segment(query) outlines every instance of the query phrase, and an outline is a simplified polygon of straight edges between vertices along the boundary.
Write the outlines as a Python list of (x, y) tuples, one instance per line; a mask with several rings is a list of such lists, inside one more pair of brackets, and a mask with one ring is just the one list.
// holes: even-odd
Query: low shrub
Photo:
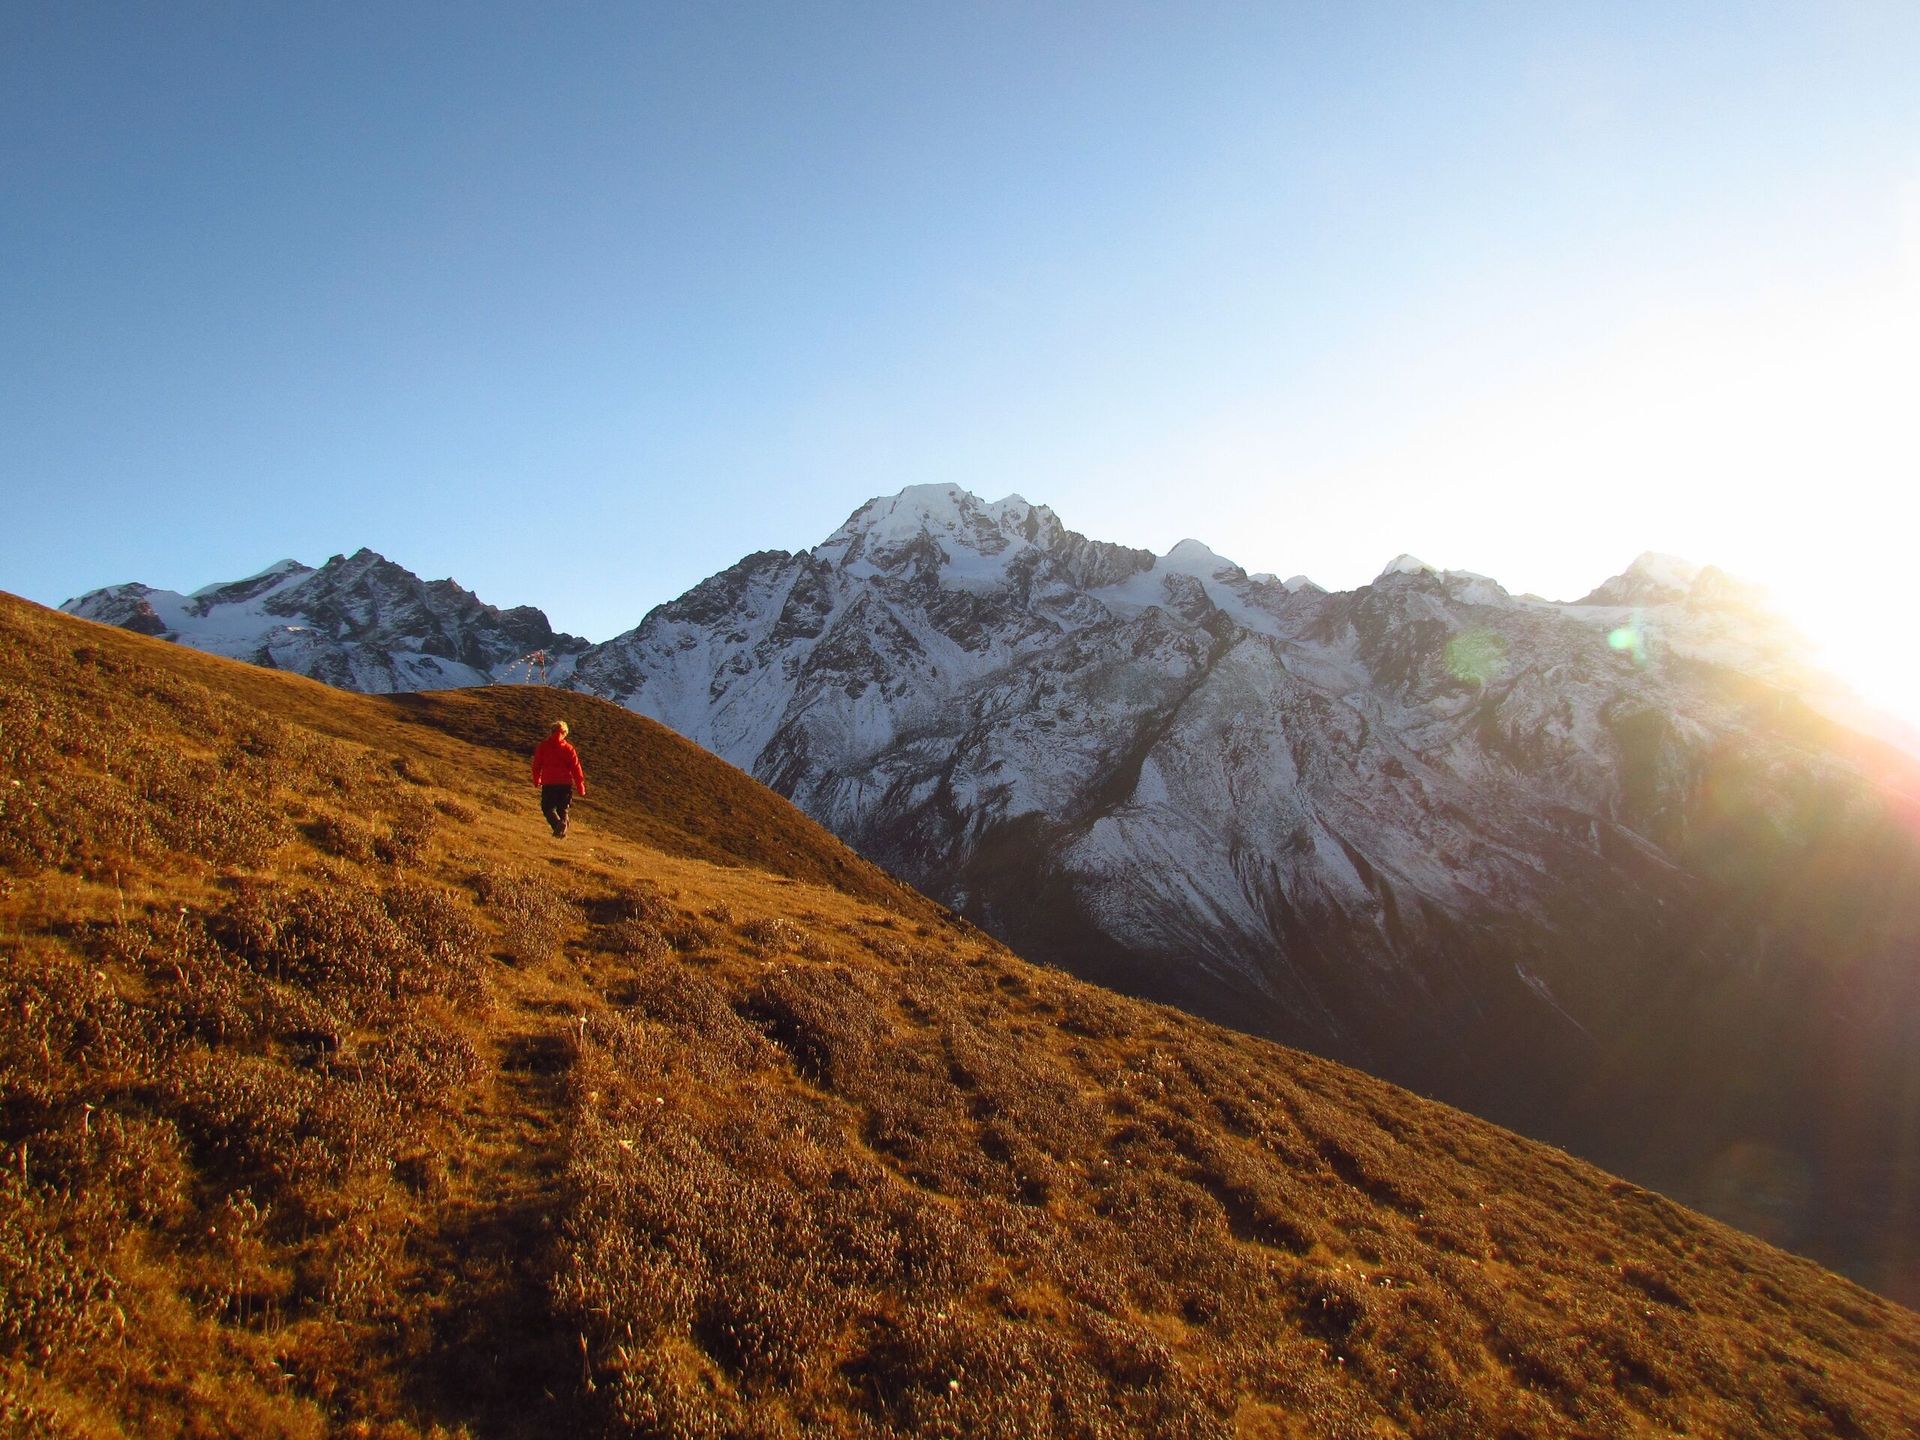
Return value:
[(482, 964), (481, 933), (460, 904), (434, 887), (406, 881), (380, 890), (338, 879), (332, 884), (302, 886), (276, 881), (248, 881), (236, 887), (233, 901), (211, 921), (211, 930), (223, 949), (261, 976), (324, 996), (341, 991), (398, 997), (431, 994), (468, 998), (476, 993)]
[(180, 1129), (171, 1120), (136, 1111), (82, 1102), (69, 1108), (60, 1124), (37, 1130), (28, 1141), (35, 1178), (61, 1194), (88, 1196), (135, 1223), (162, 1228), (182, 1224), (193, 1211), (195, 1176)]
[(740, 933), (756, 953), (791, 952), (797, 953), (805, 941), (805, 933), (791, 921), (781, 917), (765, 917), (744, 922), (739, 928)]
[[(351, 1058), (358, 1078), (400, 1108), (451, 1109), (457, 1107), (461, 1094), (487, 1074), (487, 1065), (473, 1045), (464, 1035), (443, 1025), (410, 1016), (377, 1040), (359, 1048)], [(345, 1062), (335, 1061), (336, 1070)]]
[(776, 1045), (787, 1052), (800, 1075), (828, 1086), (848, 1086), (865, 1069), (877, 1035), (873, 1001), (851, 968), (807, 969), (780, 969), (767, 976), (740, 1002), (740, 1013)]
[(390, 885), (381, 892), (381, 902), (388, 915), (415, 952), (411, 959), (418, 990), (469, 1003), (480, 996), (486, 951), (483, 934), (468, 906), (448, 891), (427, 884), (409, 881)]
[(676, 1060), (709, 1079), (756, 1067), (778, 1053), (732, 1007), (725, 992), (703, 976), (663, 956), (644, 959), (628, 977), (624, 999), (638, 1013), (657, 1025)]
[(500, 945), (502, 952), (523, 964), (537, 964), (552, 958), (575, 919), (574, 908), (550, 882), (540, 877), (501, 870), (483, 872), (474, 883), (481, 902), (493, 913), (500, 926)]
[(327, 854), (357, 864), (370, 864), (377, 858), (379, 837), (373, 828), (352, 817), (328, 813), (317, 817), (303, 828), (307, 836), (315, 846)]
[(23, 1179), (18, 1155), (0, 1171), (0, 1294), (7, 1302), (0, 1306), (0, 1357), (44, 1361), (56, 1352), (79, 1349), (105, 1336), (118, 1281), (105, 1265), (105, 1247), (91, 1237), (69, 1235), (58, 1205), (50, 1205)]
[(397, 755), (389, 758), (388, 764), (393, 773), (411, 785), (420, 786), (438, 786), (441, 782), (433, 767), (417, 756), (407, 755)]
[(387, 833), (377, 841), (377, 852), (381, 860), (389, 864), (412, 865), (422, 861), (439, 824), (439, 813), (433, 805), (419, 796), (409, 793), (398, 793), (390, 797), (387, 807)]
[(436, 812), (463, 825), (470, 825), (478, 819), (478, 811), (470, 804), (454, 796), (448, 795), (439, 795), (434, 798), (433, 807)]

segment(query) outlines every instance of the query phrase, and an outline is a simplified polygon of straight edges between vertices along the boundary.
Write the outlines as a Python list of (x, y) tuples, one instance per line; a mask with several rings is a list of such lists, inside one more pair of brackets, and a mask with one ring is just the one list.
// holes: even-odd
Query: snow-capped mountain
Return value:
[[(812, 551), (753, 554), (581, 657), (569, 682), (656, 717), (766, 781), (865, 851), (1025, 951), (1080, 973), (1349, 1059), (1646, 1173), (1700, 1161), (1700, 1130), (1797, 1155), (1817, 1143), (1824, 1083), (1814, 1058), (1839, 1030), (1854, 1037), (1853, 1073), (1920, 1079), (1904, 1048), (1920, 1031), (1887, 997), (1920, 998), (1909, 942), (1920, 933), (1920, 909), (1875, 873), (1835, 866), (1886, 838), (1886, 808), (1851, 735), (1816, 712), (1827, 689), (1792, 630), (1724, 575), (1651, 554), (1573, 604), (1512, 596), (1494, 580), (1401, 556), (1361, 590), (1331, 594), (1303, 578), (1256, 577), (1192, 539), (1160, 557), (1075, 535), (1046, 507), (938, 486), (870, 502)], [(1920, 851), (1891, 839), (1879, 863), (1920, 881)], [(1692, 1168), (1660, 1177), (1696, 1197), (1709, 1182)], [(1868, 748), (1872, 763), (1914, 780), (1892, 751)], [(1836, 920), (1853, 896), (1872, 923)], [(1835, 887), (1815, 903), (1808, 866)]]
[(186, 595), (131, 582), (90, 592), (61, 606), (69, 613), (186, 644), (192, 648), (306, 675), (349, 689), (374, 693), (462, 687), (527, 676), (526, 656), (545, 651), (554, 677), (563, 674), (586, 640), (554, 632), (541, 611), (527, 606), (504, 611), (484, 603), (449, 579), (428, 582), (364, 547), (352, 556), (335, 556), (318, 569), (287, 559), (243, 580), (209, 586)]
[(1920, 777), (1912, 759), (1827, 717), (1846, 713), (1792, 630), (1722, 572), (1648, 554), (1575, 603), (1511, 595), (1493, 579), (1397, 556), (1369, 586), (1333, 594), (1303, 576), (1252, 575), (1193, 539), (1160, 556), (1076, 535), (1047, 507), (931, 485), (869, 502), (811, 551), (751, 554), (601, 645), (553, 635), (537, 610), (494, 611), (447, 581), (426, 584), (367, 551), (313, 571), (290, 564), (186, 597), (125, 585), (68, 603), (74, 612), (371, 691), (527, 678), (516, 660), (537, 648), (559, 657), (550, 677), (657, 718), (779, 790), (863, 851), (1036, 959), (1344, 1059), (1546, 1137), (1776, 1238), (1845, 1255), (1849, 1231), (1920, 1233), (1920, 1178), (1899, 1167), (1920, 1148)]

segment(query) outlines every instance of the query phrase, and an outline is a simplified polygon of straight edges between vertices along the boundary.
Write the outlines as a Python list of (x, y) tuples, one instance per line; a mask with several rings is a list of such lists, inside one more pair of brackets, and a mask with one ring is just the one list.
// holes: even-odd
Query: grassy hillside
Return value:
[[(1920, 1430), (1920, 1316), (1586, 1165), (1359, 1074), (1030, 967), (867, 865), (774, 796), (648, 721), (584, 698), (518, 688), (379, 700), (228, 663), (0, 598), (0, 1433), (36, 1436), (1447, 1436), (1909, 1436)], [(558, 704), (575, 727), (592, 785), (567, 842), (546, 835), (522, 758)]]

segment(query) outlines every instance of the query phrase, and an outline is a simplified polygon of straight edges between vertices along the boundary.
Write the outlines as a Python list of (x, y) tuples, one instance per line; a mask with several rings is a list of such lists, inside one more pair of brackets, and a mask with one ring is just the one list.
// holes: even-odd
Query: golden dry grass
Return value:
[(523, 760), (557, 697), (531, 688), (377, 700), (222, 662), (0, 599), (0, 1433), (28, 1435), (1281, 1436), (1910, 1436), (1920, 1431), (1920, 1316), (1577, 1161), (1348, 1070), (1031, 967), (871, 868), (772, 795), (648, 722), (577, 696), (564, 700), (592, 782), (572, 839), (553, 843), (533, 806)]

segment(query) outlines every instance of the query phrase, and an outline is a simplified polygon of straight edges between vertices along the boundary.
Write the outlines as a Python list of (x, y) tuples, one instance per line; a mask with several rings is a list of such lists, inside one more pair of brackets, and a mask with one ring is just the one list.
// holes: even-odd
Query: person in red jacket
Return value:
[(556, 838), (564, 838), (568, 829), (568, 814), (571, 798), (586, 793), (584, 772), (577, 752), (568, 739), (569, 727), (566, 721), (555, 721), (548, 736), (536, 748), (532, 757), (532, 781), (541, 788), (541, 808)]

